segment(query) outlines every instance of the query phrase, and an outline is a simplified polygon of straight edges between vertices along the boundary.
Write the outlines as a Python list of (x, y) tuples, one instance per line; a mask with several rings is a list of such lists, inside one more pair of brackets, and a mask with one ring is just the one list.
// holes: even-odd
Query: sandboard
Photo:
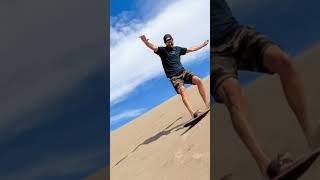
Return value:
[(317, 149), (310, 153), (303, 155), (294, 162), (293, 165), (286, 170), (279, 174), (279, 175), (272, 179), (270, 180), (296, 180), (302, 176), (311, 166), (313, 164), (320, 154), (320, 149)]
[(184, 124), (183, 127), (187, 127), (189, 128), (180, 135), (182, 135), (186, 133), (187, 132), (202, 120), (207, 114), (210, 110), (211, 109), (206, 109), (204, 112), (200, 113), (198, 117), (194, 118), (193, 118)]
[[(302, 155), (302, 156), (295, 161), (293, 162), (293, 166), (282, 172), (282, 173), (275, 177), (269, 180), (298, 180), (301, 176), (307, 172), (307, 171), (312, 165), (316, 160), (320, 154), (320, 149), (317, 149), (310, 153)], [(219, 179), (222, 180), (230, 180), (234, 179), (232, 176), (232, 174), (228, 174)]]

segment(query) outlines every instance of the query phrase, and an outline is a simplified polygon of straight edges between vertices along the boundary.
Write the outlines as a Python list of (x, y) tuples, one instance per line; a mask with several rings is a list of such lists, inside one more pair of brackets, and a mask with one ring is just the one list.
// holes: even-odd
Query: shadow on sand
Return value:
[(160, 132), (149, 138), (145, 140), (134, 148), (131, 152), (119, 160), (113, 167), (117, 166), (119, 164), (124, 160), (131, 154), (135, 152), (140, 146), (149, 144), (157, 140), (163, 136), (166, 136), (173, 132), (175, 132), (185, 128), (187, 128), (180, 136), (184, 135), (186, 133), (198, 123), (207, 115), (209, 111), (207, 111), (199, 116), (198, 118), (190, 120), (191, 121), (181, 123), (171, 128), (169, 128), (183, 117), (180, 117), (174, 121), (163, 130)]

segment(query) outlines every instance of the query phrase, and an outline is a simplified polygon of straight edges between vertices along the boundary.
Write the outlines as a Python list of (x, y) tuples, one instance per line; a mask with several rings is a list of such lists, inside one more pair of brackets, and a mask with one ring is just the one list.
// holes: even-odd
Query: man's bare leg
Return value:
[(181, 84), (178, 88), (178, 91), (182, 98), (182, 100), (184, 104), (188, 110), (192, 117), (193, 117), (194, 112), (190, 104), (189, 98), (187, 94), (184, 86), (182, 85)]
[(264, 54), (264, 64), (270, 71), (274, 72), (279, 75), (282, 85), (282, 87), (288, 103), (290, 107), (293, 111), (297, 118), (310, 147), (315, 147), (320, 145), (319, 142), (315, 142), (316, 140), (320, 141), (320, 137), (314, 137), (315, 133), (320, 135), (319, 132), (314, 131), (318, 129), (319, 131), (319, 127), (313, 129), (307, 114), (307, 110), (306, 97), (305, 98), (302, 82), (298, 73), (294, 68), (287, 54), (282, 51), (279, 47), (275, 46), (271, 46), (267, 48)]
[(221, 98), (223, 102), (227, 107), (230, 113), (231, 118), (233, 126), (235, 130), (252, 155), (256, 161), (261, 172), (266, 176), (266, 171), (267, 167), (271, 161), (264, 152), (258, 143), (256, 139), (252, 129), (248, 121), (248, 114), (246, 110), (247, 106), (244, 99), (240, 85), (237, 79), (233, 78), (228, 78), (230, 79), (225, 80), (222, 84), (218, 89), (218, 93)]
[(207, 98), (207, 97), (204, 86), (201, 79), (197, 76), (193, 76), (192, 79), (193, 84), (197, 85), (199, 93), (201, 96), (207, 108), (210, 108), (210, 104), (208, 99)]

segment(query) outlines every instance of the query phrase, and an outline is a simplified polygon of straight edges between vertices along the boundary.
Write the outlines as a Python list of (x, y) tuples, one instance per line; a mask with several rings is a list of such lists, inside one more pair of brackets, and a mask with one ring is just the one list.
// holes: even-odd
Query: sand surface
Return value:
[[(278, 153), (285, 152), (290, 152), (293, 156), (297, 156), (308, 151), (307, 145), (302, 132), (299, 127), (298, 122), (287, 104), (283, 94), (279, 79), (275, 76), (271, 76), (265, 75), (247, 86), (244, 91), (248, 101), (251, 120), (258, 139), (269, 156), (274, 158)], [(234, 131), (232, 126), (231, 121), (226, 109), (223, 105), (217, 105), (212, 112), (212, 128), (213, 137), (211, 140), (214, 151), (212, 156), (213, 175), (214, 179), (219, 179), (226, 174), (233, 173), (233, 180), (254, 180), (262, 179), (255, 163), (246, 149)], [(308, 102), (308, 110), (310, 117), (313, 122), (319, 122), (320, 118), (320, 74), (320, 46), (315, 46), (294, 59), (295, 65), (302, 77), (305, 87), (305, 91)], [(320, 162), (317, 162), (300, 180), (313, 180), (320, 179)]]
[[(194, 126), (190, 130), (182, 125), (192, 118), (184, 106), (180, 96), (177, 95), (148, 112), (126, 125), (111, 133), (111, 164), (110, 175), (112, 180), (195, 180), (208, 180), (210, 176), (210, 155), (209, 151), (210, 147), (209, 141), (210, 117), (210, 112)], [(192, 86), (187, 90), (194, 109), (199, 109), (206, 110), (205, 106), (199, 94), (196, 86)], [(208, 94), (209, 92), (209, 76), (204, 81)]]

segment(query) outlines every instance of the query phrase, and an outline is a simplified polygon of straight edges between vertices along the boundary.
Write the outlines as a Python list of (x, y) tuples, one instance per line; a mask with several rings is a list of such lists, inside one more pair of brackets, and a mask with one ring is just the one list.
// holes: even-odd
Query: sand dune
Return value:
[[(263, 76), (245, 88), (245, 94), (248, 98), (248, 103), (250, 108), (251, 120), (258, 138), (266, 152), (272, 157), (276, 156), (280, 152), (290, 152), (294, 155), (298, 155), (307, 151), (307, 145), (300, 129), (298, 123), (290, 109), (288, 107), (281, 90), (281, 86), (279, 80), (274, 76)], [(225, 107), (221, 105), (216, 105), (211, 115), (213, 121), (211, 129), (214, 136), (211, 140), (212, 145), (214, 148), (214, 154), (210, 156), (212, 157), (213, 175), (214, 179), (219, 179), (223, 176), (232, 173), (234, 180), (251, 180), (262, 179), (256, 166), (250, 155), (232, 128), (231, 121)], [(295, 59), (295, 65), (300, 72), (302, 76), (305, 86), (308, 102), (308, 107), (311, 119), (315, 122), (320, 120), (320, 82), (319, 78), (320, 58), (320, 46), (315, 46)], [(320, 178), (320, 162), (317, 162), (300, 180), (315, 180)]]
[[(111, 133), (111, 154), (110, 175), (112, 180), (147, 180), (151, 179), (156, 180), (210, 180), (210, 161), (209, 163), (210, 155), (209, 133), (210, 125), (210, 113), (206, 114), (203, 119), (189, 130), (190, 126), (184, 127), (183, 125), (190, 120), (190, 116), (182, 102), (180, 96), (176, 96), (153, 109), (126, 125)], [(187, 90), (190, 96), (194, 108), (199, 108), (204, 110), (205, 106), (200, 97), (197, 89), (194, 85)], [(105, 171), (101, 171), (94, 176), (87, 179), (106, 179)], [(209, 94), (209, 76), (204, 81)]]

